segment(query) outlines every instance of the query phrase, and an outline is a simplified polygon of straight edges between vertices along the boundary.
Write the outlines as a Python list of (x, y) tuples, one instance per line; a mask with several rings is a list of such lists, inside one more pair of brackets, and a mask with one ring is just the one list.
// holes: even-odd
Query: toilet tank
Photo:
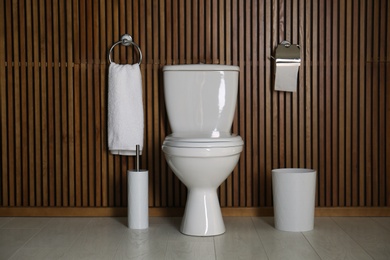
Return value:
[(163, 66), (165, 103), (167, 111), (169, 122), (173, 133), (192, 132), (210, 133), (213, 137), (218, 137), (219, 132), (230, 133), (232, 125), (236, 104), (238, 88), (239, 66), (195, 64), (197, 65), (173, 65)]

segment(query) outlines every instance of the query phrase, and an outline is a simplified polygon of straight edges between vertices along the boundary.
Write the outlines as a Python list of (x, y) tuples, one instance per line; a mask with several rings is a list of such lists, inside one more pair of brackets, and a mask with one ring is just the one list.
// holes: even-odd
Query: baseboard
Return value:
[[(68, 217), (77, 216), (82, 217), (101, 216), (114, 217), (127, 216), (127, 208), (121, 207), (0, 207), (0, 216), (17, 216), (22, 217), (31, 216), (35, 217), (42, 216), (53, 216), (58, 217), (63, 216)], [(315, 210), (315, 216), (319, 217), (342, 216), (390, 216), (390, 207), (317, 207)], [(222, 208), (222, 216), (244, 216), (248, 217), (257, 216), (273, 216), (273, 208), (271, 207), (252, 208), (230, 207)], [(182, 208), (149, 208), (149, 217), (179, 217), (183, 215), (184, 209)]]

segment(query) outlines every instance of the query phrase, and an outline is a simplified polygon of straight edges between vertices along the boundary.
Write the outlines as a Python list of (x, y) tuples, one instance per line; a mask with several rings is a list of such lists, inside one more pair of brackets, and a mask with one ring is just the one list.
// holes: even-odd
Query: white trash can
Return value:
[(314, 226), (315, 195), (316, 185), (316, 171), (311, 169), (287, 168), (283, 169), (272, 169), (272, 176), (273, 197), (274, 207), (274, 212), (275, 228), (279, 230), (285, 231), (300, 232), (312, 230)]

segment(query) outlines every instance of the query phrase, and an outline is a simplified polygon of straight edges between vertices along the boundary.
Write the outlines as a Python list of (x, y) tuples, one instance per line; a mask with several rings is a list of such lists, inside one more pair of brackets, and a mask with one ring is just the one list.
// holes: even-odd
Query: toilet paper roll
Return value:
[(138, 171), (127, 171), (128, 183), (128, 227), (132, 229), (144, 229), (148, 228), (148, 174), (148, 170), (142, 170)]
[(298, 71), (300, 64), (301, 63), (276, 63), (275, 82), (275, 90), (278, 91), (283, 91), (296, 92), (297, 86), (298, 75)]

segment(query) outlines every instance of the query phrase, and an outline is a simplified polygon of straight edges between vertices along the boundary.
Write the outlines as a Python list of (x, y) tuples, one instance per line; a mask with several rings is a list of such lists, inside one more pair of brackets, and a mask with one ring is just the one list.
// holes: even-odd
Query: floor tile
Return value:
[(301, 232), (295, 232), (279, 231), (274, 228), (274, 222), (272, 217), (258, 218), (254, 216), (253, 221), (257, 232), (263, 245), (268, 257), (270, 260), (287, 259), (291, 260), (295, 259), (299, 260), (303, 259), (307, 260), (312, 259), (320, 259), (320, 258)]
[(343, 259), (347, 260), (348, 259), (371, 259), (371, 257), (346, 233), (330, 218), (323, 217), (321, 218), (316, 218), (315, 223), (315, 228), (311, 231), (303, 233), (304, 235), (316, 251), (319, 256), (323, 259), (335, 259), (333, 260)]
[(333, 220), (354, 240), (372, 257), (375, 259), (390, 259), (390, 232), (372, 219), (367, 217), (334, 217)]
[(50, 220), (50, 218), (30, 217), (15, 217), (3, 226), (2, 228), (17, 228), (21, 229), (38, 228), (43, 228)]
[(13, 254), (17, 252), (19, 248), (20, 248), (35, 235), (39, 232), (39, 229), (0, 229), (0, 259), (6, 259), (10, 258)]
[(167, 245), (169, 240), (175, 240), (181, 234), (177, 229), (178, 220), (175, 218), (150, 218), (149, 224), (149, 228), (144, 230), (133, 230), (126, 227), (125, 233), (120, 242), (116, 253), (114, 259), (166, 259)]
[(0, 217), (0, 228), (1, 228), (7, 223), (13, 219), (13, 217)]
[(224, 220), (226, 228), (226, 232), (222, 235), (214, 237), (216, 254), (217, 259), (263, 259), (268, 259), (262, 243), (255, 229), (252, 219), (249, 217), (225, 217)]
[(114, 257), (120, 242), (121, 242), (127, 228), (116, 218), (96, 218), (91, 220), (82, 231), (69, 250), (69, 252), (61, 259), (111, 259)]
[(65, 254), (69, 252), (69, 248), (61, 248), (57, 247), (55, 248), (42, 247), (38, 248), (22, 248), (17, 251), (10, 259), (11, 260), (49, 260), (62, 259), (62, 257), (66, 255)]
[(181, 218), (168, 218), (150, 217), (149, 222), (149, 228), (144, 230), (135, 230), (127, 228), (127, 218), (96, 217), (86, 218), (27, 218), (0, 218), (0, 259), (25, 259), (32, 260), (51, 259), (91, 259), (95, 260), (106, 259), (199, 259), (203, 260), (212, 259), (310, 259), (390, 259), (390, 218), (385, 217), (381, 218), (316, 218), (314, 230), (306, 232), (288, 232), (275, 230), (272, 217), (224, 217), (226, 231), (223, 235), (212, 237), (198, 237), (188, 236), (180, 233)]
[(71, 246), (79, 236), (81, 232), (85, 227), (91, 220), (90, 218), (52, 218), (38, 234), (30, 241), (24, 246), (27, 248), (41, 247), (60, 248), (67, 248)]
[(214, 243), (212, 239), (211, 240), (202, 242), (197, 240), (192, 241), (170, 240), (167, 243), (167, 249), (165, 259), (176, 259), (180, 260), (185, 259), (192, 259), (196, 260), (199, 259), (206, 260), (210, 259), (215, 259)]
[(389, 231), (390, 231), (390, 217), (373, 217), (370, 219), (372, 219), (376, 222), (378, 223)]

